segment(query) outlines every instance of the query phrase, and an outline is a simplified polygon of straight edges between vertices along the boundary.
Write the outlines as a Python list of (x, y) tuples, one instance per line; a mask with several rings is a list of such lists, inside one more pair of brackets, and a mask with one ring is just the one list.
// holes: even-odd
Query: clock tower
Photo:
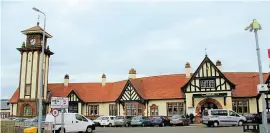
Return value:
[(30, 116), (34, 116), (38, 114), (38, 98), (40, 93), (42, 93), (42, 97), (43, 101), (45, 101), (47, 96), (48, 76), (49, 68), (49, 57), (55, 53), (51, 52), (47, 43), (47, 39), (52, 37), (49, 33), (45, 32), (44, 58), (44, 62), (42, 63), (43, 67), (43, 92), (39, 92), (40, 84), (40, 73), (41, 75), (40, 67), (41, 67), (40, 63), (42, 55), (42, 47), (43, 33), (43, 29), (37, 23), (37, 26), (32, 27), (28, 29), (22, 31), (23, 34), (26, 35), (26, 41), (22, 43), (21, 47), (16, 49), (21, 53), (20, 73), (19, 84), (19, 90), (18, 111), (18, 115), (23, 116), (25, 116), (26, 107), (24, 106), (27, 106), (32, 115)]

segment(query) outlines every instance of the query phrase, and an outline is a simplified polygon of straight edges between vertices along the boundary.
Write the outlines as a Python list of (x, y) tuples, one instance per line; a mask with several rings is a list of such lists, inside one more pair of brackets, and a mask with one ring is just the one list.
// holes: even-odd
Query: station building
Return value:
[[(101, 82), (97, 83), (70, 83), (68, 79), (72, 78), (67, 74), (65, 75), (62, 83), (48, 83), (49, 62), (50, 57), (54, 54), (50, 49), (46, 41), (53, 36), (46, 32), (45, 39), (45, 50), (43, 66), (44, 66), (43, 91), (39, 92), (40, 81), (39, 77), (41, 73), (40, 69), (41, 51), (41, 44), (43, 29), (38, 25), (22, 31), (26, 36), (26, 40), (18, 50), (21, 56), (19, 85), (13, 95), (9, 100), (10, 112), (11, 116), (28, 117), (33, 117), (38, 115), (38, 96), (42, 92), (43, 113), (45, 114), (51, 111), (50, 104), (51, 97), (69, 97), (69, 105), (68, 112), (73, 112), (80, 113), (88, 117), (97, 117), (103, 115), (126, 115), (130, 116), (141, 115), (152, 117), (153, 116), (171, 116), (175, 114), (194, 114), (197, 122), (199, 123), (201, 112), (206, 109), (215, 109), (219, 108), (226, 109), (231, 109), (241, 114), (248, 113), (257, 113), (262, 111), (262, 107), (261, 100), (266, 100), (267, 106), (267, 111), (270, 111), (270, 95), (266, 94), (266, 99), (261, 99), (260, 95), (257, 90), (257, 84), (259, 84), (259, 72), (223, 72), (222, 65), (219, 60), (214, 63), (206, 54), (199, 66), (195, 66), (195, 71), (192, 73), (190, 63), (182, 64), (185, 69), (185, 73), (180, 74), (162, 75), (138, 78), (136, 77), (137, 71), (132, 68), (127, 74), (127, 79), (115, 82), (106, 82), (106, 74), (101, 74)], [(270, 73), (263, 73), (264, 82), (270, 88)]]

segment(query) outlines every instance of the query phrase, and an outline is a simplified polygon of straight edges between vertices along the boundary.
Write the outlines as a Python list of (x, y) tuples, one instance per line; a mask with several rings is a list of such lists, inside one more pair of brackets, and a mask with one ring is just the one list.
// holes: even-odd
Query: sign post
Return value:
[[(64, 133), (64, 115), (65, 109), (68, 109), (68, 104), (69, 102), (67, 97), (52, 97), (51, 100), (51, 108), (54, 109), (61, 109), (61, 131), (59, 132)], [(59, 115), (59, 111), (57, 110), (58, 111), (58, 115)]]
[[(53, 109), (52, 112), (53, 117), (54, 115), (54, 126), (56, 123), (56, 118), (59, 114), (59, 111), (57, 109)], [(55, 133), (55, 129), (54, 128), (54, 133)]]

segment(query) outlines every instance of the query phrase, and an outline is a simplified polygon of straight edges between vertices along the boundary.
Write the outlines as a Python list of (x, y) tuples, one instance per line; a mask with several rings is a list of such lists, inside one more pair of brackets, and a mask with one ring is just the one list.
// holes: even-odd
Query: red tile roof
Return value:
[[(33, 27), (32, 27), (22, 31), (20, 31), (24, 34), (33, 33), (33, 32), (38, 33), (43, 33), (44, 30), (38, 25)], [(53, 36), (48, 33), (46, 32), (45, 31), (46, 35), (45, 33), (46, 37), (50, 38)]]
[[(68, 87), (65, 87), (63, 83), (49, 84), (48, 89), (51, 93), (52, 96), (61, 97), (67, 97), (72, 90), (77, 94), (82, 101), (87, 102), (113, 102), (118, 98), (127, 82), (127, 80), (122, 80), (124, 81), (112, 82), (108, 83), (103, 87), (101, 83), (69, 83)], [(134, 79), (129, 79), (132, 84), (141, 97), (145, 99), (163, 99), (184, 98), (184, 94), (180, 88), (187, 83), (189, 79), (185, 78), (185, 74), (174, 74), (170, 75), (165, 75), (146, 77)], [(259, 81), (258, 73), (254, 72), (224, 72), (223, 74), (231, 81), (236, 85), (236, 88), (232, 90), (232, 97), (250, 97), (257, 96), (257, 85)], [(19, 95), (19, 89), (17, 89), (9, 101), (11, 103), (17, 102)], [(264, 83), (266, 80), (270, 73), (264, 73)]]

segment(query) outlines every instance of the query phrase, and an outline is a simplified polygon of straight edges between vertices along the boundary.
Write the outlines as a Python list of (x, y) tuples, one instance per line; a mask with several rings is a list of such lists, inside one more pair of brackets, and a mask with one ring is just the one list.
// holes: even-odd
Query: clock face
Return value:
[(36, 43), (36, 39), (31, 39), (30, 42), (31, 45), (34, 45)]

